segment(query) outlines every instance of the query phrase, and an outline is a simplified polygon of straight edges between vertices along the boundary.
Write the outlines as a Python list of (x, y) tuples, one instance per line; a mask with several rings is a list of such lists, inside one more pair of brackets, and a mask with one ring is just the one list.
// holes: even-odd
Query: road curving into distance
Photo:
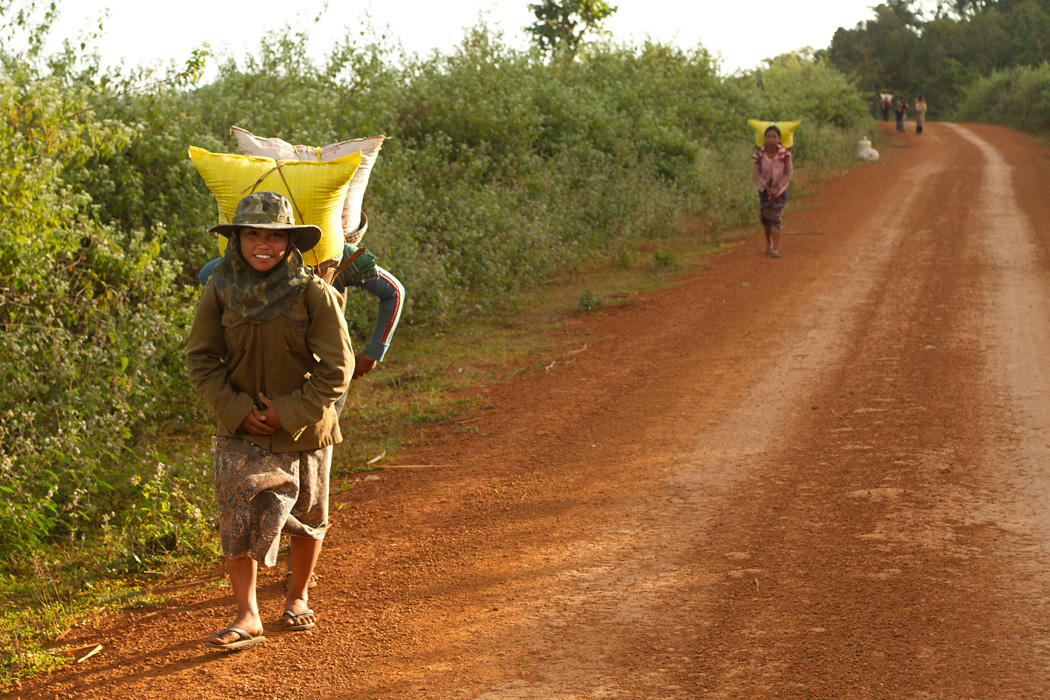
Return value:
[(205, 650), (200, 640), (229, 621), (228, 589), (196, 590), (152, 611), (131, 612), (77, 633), (76, 642), (103, 642), (103, 651), (84, 662), (24, 684), (11, 698), (311, 698), (508, 700), (758, 698), (1027, 699), (1046, 696), (1050, 670), (1050, 202), (1040, 187), (1050, 179), (1050, 150), (1015, 132), (999, 127), (929, 123), (922, 136), (884, 131), (883, 160), (811, 188), (811, 195), (788, 203), (782, 260), (765, 258), (760, 233), (711, 257), (711, 266), (685, 274), (674, 288), (635, 295), (621, 305), (571, 318), (559, 329), (576, 347), (539, 372), (520, 373), (503, 385), (487, 387), (471, 432), (436, 430), (401, 463), (438, 467), (385, 470), (339, 497), (311, 601), (320, 623), (306, 634), (279, 631), (283, 570), (263, 573), (259, 595), (269, 622), (266, 643), (229, 656)]

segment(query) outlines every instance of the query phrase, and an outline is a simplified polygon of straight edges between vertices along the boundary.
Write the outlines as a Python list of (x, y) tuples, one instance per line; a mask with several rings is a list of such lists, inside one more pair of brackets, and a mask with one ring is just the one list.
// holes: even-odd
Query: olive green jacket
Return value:
[[(230, 308), (224, 308), (211, 281), (204, 288), (187, 343), (186, 353), (190, 382), (217, 415), (217, 436), (242, 438), (274, 453), (310, 450), (342, 441), (334, 403), (348, 388), (355, 362), (339, 295), (317, 276), (284, 314), (266, 323), (251, 323)], [(257, 397), (260, 392), (271, 401), (283, 427), (270, 436), (251, 435), (239, 427), (254, 407), (263, 408)]]

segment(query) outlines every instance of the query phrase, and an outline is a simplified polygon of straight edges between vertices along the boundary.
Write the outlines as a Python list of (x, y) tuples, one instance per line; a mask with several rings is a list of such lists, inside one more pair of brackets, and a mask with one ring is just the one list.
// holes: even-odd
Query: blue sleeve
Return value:
[(217, 264), (221, 261), (221, 258), (215, 258), (203, 266), (199, 273), (199, 280), (202, 288), (206, 285), (211, 276), (212, 272)]
[(347, 287), (357, 287), (367, 292), (378, 300), (377, 317), (371, 337), (362, 352), (365, 356), (377, 361), (382, 361), (389, 347), (390, 341), (399, 322), (405, 299), (404, 287), (396, 277), (381, 267), (376, 266), (377, 277), (371, 279), (349, 283)]

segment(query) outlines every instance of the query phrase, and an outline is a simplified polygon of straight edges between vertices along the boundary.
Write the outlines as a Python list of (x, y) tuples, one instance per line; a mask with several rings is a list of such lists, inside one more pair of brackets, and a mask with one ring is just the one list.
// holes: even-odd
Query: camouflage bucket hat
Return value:
[(321, 238), (321, 229), (313, 225), (296, 225), (291, 202), (285, 196), (269, 191), (260, 191), (248, 195), (241, 199), (236, 208), (232, 223), (215, 225), (207, 231), (228, 236), (244, 228), (276, 230), (284, 230), (288, 232), (290, 240), (300, 252), (305, 252), (313, 248)]

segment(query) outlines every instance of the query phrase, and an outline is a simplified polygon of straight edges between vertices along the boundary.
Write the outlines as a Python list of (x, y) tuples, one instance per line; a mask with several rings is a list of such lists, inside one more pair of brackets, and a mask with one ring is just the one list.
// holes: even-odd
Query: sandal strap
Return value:
[(235, 641), (250, 640), (255, 637), (239, 627), (229, 627), (218, 632), (216, 636), (220, 637), (230, 632), (233, 632), (239, 635), (239, 639)]

